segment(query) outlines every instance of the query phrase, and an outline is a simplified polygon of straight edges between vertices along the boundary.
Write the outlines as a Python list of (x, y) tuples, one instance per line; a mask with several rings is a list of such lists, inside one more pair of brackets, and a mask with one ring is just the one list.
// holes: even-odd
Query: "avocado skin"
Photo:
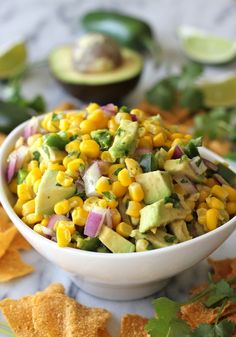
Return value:
[(99, 104), (105, 104), (108, 102), (119, 103), (121, 99), (127, 95), (135, 88), (139, 81), (142, 72), (136, 75), (136, 76), (130, 79), (114, 83), (99, 85), (75, 84), (65, 82), (60, 80), (53, 75), (57, 82), (69, 93), (73, 96), (85, 102), (95, 101)]

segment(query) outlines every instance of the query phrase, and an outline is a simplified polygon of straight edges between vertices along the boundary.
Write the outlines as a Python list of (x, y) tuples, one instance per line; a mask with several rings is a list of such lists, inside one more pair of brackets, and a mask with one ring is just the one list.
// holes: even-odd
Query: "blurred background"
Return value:
[[(132, 106), (136, 105), (153, 114), (160, 113), (168, 122), (181, 124), (184, 129), (190, 130), (198, 136), (206, 136), (207, 145), (219, 153), (235, 159), (234, 155), (236, 135), (235, 121), (236, 91), (235, 67), (236, 43), (236, 0), (217, 0), (213, 1), (197, 0), (138, 0), (120, 1), (82, 0), (78, 1), (70, 0), (27, 0), (21, 1), (15, 0), (7, 1), (2, 0), (0, 10), (1, 33), (0, 38), (0, 96), (3, 102), (8, 101), (40, 112), (44, 109), (51, 109), (64, 101), (71, 102), (78, 106), (88, 101), (94, 101), (97, 97), (91, 89), (95, 82), (110, 84), (117, 81), (126, 82), (129, 77), (139, 77), (131, 87), (126, 83), (123, 89), (114, 88), (112, 93), (119, 91), (121, 97), (115, 98), (110, 94), (111, 100), (123, 105)], [(135, 70), (132, 60), (122, 73), (118, 78), (110, 77), (101, 72), (94, 77), (89, 70), (82, 71), (83, 75), (82, 80), (75, 73), (68, 75), (64, 59), (54, 53), (56, 48), (70, 44), (72, 59), (67, 59), (74, 71), (81, 74), (79, 58), (86, 59), (95, 53), (88, 48), (84, 53), (77, 41), (89, 30), (100, 31), (101, 29), (108, 34), (113, 31), (119, 48), (123, 48), (121, 40), (130, 28), (131, 39), (125, 46), (133, 50), (133, 38), (136, 44), (135, 50), (143, 59), (143, 68), (139, 65)], [(59, 82), (68, 90), (67, 82), (88, 82), (89, 89), (78, 86), (66, 92)], [(23, 64), (21, 71), (11, 71), (16, 63)], [(1, 132), (9, 132), (12, 125), (8, 128), (1, 128)], [(148, 34), (149, 47), (143, 43)], [(102, 17), (97, 14), (97, 10), (104, 12)], [(49, 67), (48, 60), (52, 54), (53, 58)], [(134, 26), (132, 22), (134, 17), (138, 26)], [(0, 117), (0, 124), (5, 122), (4, 118)], [(6, 106), (0, 106), (0, 110), (6, 110)], [(106, 104), (111, 102), (105, 96)], [(205, 124), (211, 125), (210, 130)], [(99, 88), (96, 83), (95, 91)], [(89, 12), (92, 16), (86, 17)], [(150, 48), (150, 40), (153, 44)], [(120, 16), (116, 17), (117, 11)], [(0, 111), (0, 115), (5, 113)]]

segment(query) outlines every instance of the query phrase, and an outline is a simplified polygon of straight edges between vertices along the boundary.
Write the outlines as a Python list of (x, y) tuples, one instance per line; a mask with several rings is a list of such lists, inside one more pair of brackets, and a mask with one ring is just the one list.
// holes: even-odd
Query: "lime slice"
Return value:
[(236, 75), (234, 75), (222, 80), (214, 81), (206, 81), (199, 84), (198, 86), (202, 91), (204, 95), (204, 102), (207, 107), (213, 107), (222, 106), (229, 107), (236, 106)]
[(182, 47), (187, 56), (194, 61), (202, 63), (211, 64), (217, 64), (226, 63), (230, 61), (236, 57), (236, 42), (226, 38), (217, 36), (211, 35), (206, 32), (187, 26), (180, 26), (177, 32), (179, 37), (182, 44)]
[(19, 40), (12, 43), (12, 42), (2, 46), (0, 46), (0, 79), (7, 79), (15, 76), (20, 74), (25, 68), (26, 67), (27, 55), (27, 49), (25, 41), (21, 40)]

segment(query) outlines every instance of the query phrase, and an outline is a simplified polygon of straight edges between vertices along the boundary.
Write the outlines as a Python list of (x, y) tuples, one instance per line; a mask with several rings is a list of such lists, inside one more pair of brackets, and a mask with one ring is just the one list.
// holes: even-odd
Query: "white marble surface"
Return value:
[[(43, 59), (53, 47), (59, 44), (72, 41), (83, 33), (79, 24), (79, 17), (89, 9), (98, 7), (122, 9), (128, 13), (137, 15), (149, 21), (157, 32), (164, 51), (164, 57), (165, 61), (161, 68), (154, 70), (151, 62), (147, 62), (141, 83), (137, 89), (126, 101), (130, 104), (135, 104), (142, 96), (143, 90), (152, 83), (166, 71), (166, 63), (171, 64), (171, 69), (175, 69), (186, 60), (180, 50), (176, 34), (177, 25), (184, 24), (196, 25), (200, 28), (209, 29), (212, 33), (216, 33), (236, 39), (236, 0), (131, 0), (127, 1), (117, 0), (30, 0), (1, 0), (0, 11), (0, 43), (19, 36), (25, 37), (28, 43), (31, 61)], [(158, 295), (138, 301), (128, 302), (118, 302), (104, 301), (90, 296), (77, 289), (70, 280), (67, 274), (41, 257), (35, 252), (23, 254), (25, 259), (33, 264), (36, 270), (34, 274), (7, 284), (0, 285), (0, 299), (7, 297), (17, 298), (44, 288), (51, 282), (60, 282), (64, 284), (70, 296), (74, 297), (84, 304), (108, 308), (114, 315), (110, 325), (112, 336), (117, 336), (118, 326), (118, 321), (121, 315), (127, 312), (141, 314), (145, 316), (152, 316), (151, 300)], [(41, 93), (46, 97), (49, 108), (55, 105), (62, 100), (70, 98), (52, 79), (47, 68), (47, 66), (30, 72), (24, 80), (24, 91), (29, 97), (37, 93)], [(203, 262), (172, 279), (162, 294), (175, 298), (183, 298), (191, 287), (202, 280), (206, 279), (207, 271), (207, 262)], [(236, 250), (234, 245), (236, 234), (233, 234), (217, 252), (215, 256), (220, 257), (236, 256)], [(208, 68), (205, 73), (211, 76), (216, 74), (226, 74), (232, 71), (235, 65), (230, 65), (223, 68)]]

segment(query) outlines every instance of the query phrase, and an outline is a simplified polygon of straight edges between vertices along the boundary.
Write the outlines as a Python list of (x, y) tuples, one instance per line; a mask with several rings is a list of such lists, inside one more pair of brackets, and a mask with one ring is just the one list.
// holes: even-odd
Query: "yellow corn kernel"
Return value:
[(125, 168), (121, 170), (118, 174), (118, 179), (122, 185), (126, 187), (127, 186), (129, 186), (132, 182), (132, 180), (129, 174), (129, 171)]
[(118, 208), (113, 208), (109, 211), (111, 212), (113, 227), (116, 227), (121, 221), (121, 216), (118, 210), (116, 209)]
[(48, 164), (44, 159), (40, 164), (39, 166), (41, 173), (44, 173), (47, 169)]
[(144, 111), (143, 111), (139, 109), (132, 109), (130, 112), (131, 116), (132, 114), (137, 116), (138, 120), (141, 121), (145, 119), (145, 115)]
[(95, 159), (99, 157), (100, 152), (100, 148), (96, 141), (92, 140), (83, 140), (80, 145), (80, 149), (82, 154), (84, 154), (88, 157), (92, 159)]
[(69, 129), (70, 127), (70, 121), (66, 119), (64, 119), (64, 118), (60, 120), (59, 123), (59, 128), (61, 131), (65, 131)]
[(15, 179), (12, 179), (11, 183), (9, 184), (9, 188), (12, 193), (17, 194), (17, 178), (13, 178)]
[(91, 113), (96, 110), (100, 108), (100, 106), (96, 103), (90, 103), (86, 108), (86, 111), (87, 109), (88, 113)]
[(76, 153), (72, 154), (69, 154), (71, 155), (64, 157), (63, 162), (64, 167), (67, 168), (69, 162), (71, 162), (73, 160), (78, 158), (78, 154)]
[(59, 124), (58, 121), (54, 121), (50, 120), (46, 123), (46, 127), (47, 131), (51, 132), (55, 132), (59, 131), (59, 126), (58, 128)]
[(139, 140), (138, 146), (139, 148), (143, 148), (152, 149), (153, 147), (153, 141), (151, 136), (150, 135), (146, 135), (140, 139)]
[(197, 208), (198, 223), (203, 226), (207, 225), (206, 224), (206, 214), (207, 210), (204, 208), (199, 208), (198, 210)]
[(103, 151), (101, 154), (101, 160), (104, 161), (111, 163), (113, 162), (113, 160), (111, 156), (109, 151)]
[(23, 184), (17, 185), (17, 192), (18, 198), (22, 200), (23, 201), (27, 201), (33, 199), (34, 195), (33, 194), (32, 188), (28, 185), (24, 183)]
[(223, 189), (228, 193), (228, 200), (234, 202), (236, 202), (236, 190), (230, 186), (228, 185), (223, 185)]
[(124, 196), (127, 191), (127, 187), (123, 186), (120, 182), (121, 181), (116, 181), (112, 183), (112, 191), (117, 198)]
[(139, 183), (135, 182), (134, 182), (130, 184), (128, 188), (129, 192), (129, 194), (132, 200), (135, 201), (139, 202), (143, 200), (144, 196), (144, 193), (142, 187)]
[(115, 179), (113, 178), (118, 176), (118, 172), (125, 167), (124, 164), (114, 164), (110, 166), (108, 172), (108, 177), (111, 179)]
[(188, 198), (185, 202), (190, 209), (193, 210), (195, 207), (195, 202), (193, 200), (189, 199)]
[(224, 203), (222, 201), (215, 197), (208, 197), (206, 200), (206, 202), (209, 208), (222, 209), (226, 208), (225, 207)]
[(65, 167), (64, 166), (57, 163), (49, 163), (48, 165), (48, 169), (52, 170), (65, 171)]
[(78, 159), (75, 159), (69, 162), (67, 166), (67, 168), (68, 170), (73, 172), (74, 171), (78, 171), (79, 169), (83, 169), (85, 165), (85, 162), (80, 158), (76, 158)]
[(117, 125), (115, 118), (113, 117), (108, 121), (108, 125), (109, 131), (113, 131), (110, 133), (114, 134), (116, 131), (119, 125), (118, 123)]
[(174, 139), (180, 138), (178, 139), (184, 138), (185, 135), (181, 133), (179, 133), (175, 132), (177, 133), (173, 133), (170, 135), (170, 139), (172, 140), (176, 140)]
[(84, 140), (90, 140), (91, 138), (89, 134), (85, 134), (81, 136), (81, 139)]
[(106, 192), (111, 190), (111, 185), (108, 178), (103, 176), (101, 177), (100, 177), (96, 183), (96, 187), (95, 185), (96, 190), (99, 194), (103, 194), (103, 192)]
[(41, 227), (44, 227), (38, 224), (36, 224), (35, 226), (34, 224), (33, 230), (37, 233), (43, 236), (45, 236), (44, 231), (43, 233), (43, 228)]
[(116, 208), (118, 205), (118, 201), (114, 198), (115, 199), (107, 200), (108, 207), (110, 207), (112, 209)]
[(192, 135), (188, 134), (185, 134), (184, 137), (185, 139), (190, 140), (192, 139)]
[(71, 234), (69, 229), (68, 228), (64, 228), (59, 226), (58, 228), (57, 226), (56, 233), (57, 243), (59, 247), (67, 247), (69, 244), (71, 240)]
[(213, 178), (210, 178), (206, 179), (206, 180), (205, 184), (210, 187), (214, 187), (213, 186), (218, 184), (216, 180)]
[(92, 208), (96, 206), (99, 206), (99, 201), (101, 200), (97, 197), (91, 197), (87, 198), (84, 202), (83, 207), (87, 212), (91, 211)]
[(175, 147), (177, 145), (182, 145), (188, 143), (188, 140), (180, 138), (176, 138), (173, 142), (172, 140), (171, 147)]
[(102, 110), (98, 109), (93, 112), (92, 112), (88, 115), (87, 120), (92, 121), (96, 126), (96, 128), (107, 128), (108, 121), (108, 117), (106, 116)]
[(236, 202), (234, 201), (230, 201), (226, 203), (226, 209), (230, 216), (231, 215), (235, 215), (236, 213)]
[(167, 159), (171, 159), (174, 153), (175, 149), (175, 147), (170, 147), (170, 148), (167, 153)]
[(129, 113), (125, 112), (118, 112), (115, 117), (115, 120), (117, 124), (120, 124), (121, 120), (131, 120), (131, 117)]
[(207, 209), (208, 208), (206, 203), (205, 202), (201, 202), (198, 206), (198, 208), (202, 208)]
[(199, 199), (199, 202), (205, 202), (206, 198), (209, 196), (209, 192), (203, 189), (203, 190), (200, 191), (199, 197), (198, 201)]
[(36, 160), (31, 160), (28, 165), (27, 167), (28, 171), (30, 171), (35, 168), (38, 168), (38, 161)]
[(138, 133), (139, 138), (141, 138), (147, 134), (147, 132), (145, 128), (146, 127), (141, 126), (140, 128), (139, 126)]
[(88, 214), (88, 212), (84, 209), (82, 207), (79, 207), (75, 208), (72, 212), (72, 219), (73, 223), (79, 226), (84, 226), (87, 220)]
[(75, 197), (72, 197), (68, 199), (70, 206), (71, 210), (72, 208), (83, 207), (83, 202), (82, 198), (78, 196), (73, 196)]
[(43, 217), (43, 215), (34, 213), (30, 214), (29, 214), (24, 217), (25, 218), (25, 222), (29, 225), (33, 225), (42, 221)]
[(138, 175), (142, 173), (142, 170), (138, 162), (135, 160), (131, 158), (126, 158), (125, 161), (126, 166), (129, 172), (129, 175), (132, 177), (136, 177), (134, 176)]
[(66, 199), (64, 200), (63, 200), (55, 204), (54, 209), (55, 213), (59, 215), (63, 215), (67, 214), (70, 210), (70, 205), (68, 200)]
[(162, 132), (159, 133), (153, 137), (153, 143), (154, 147), (161, 147), (165, 145), (166, 139), (166, 135)]
[(222, 200), (224, 200), (228, 197), (228, 193), (223, 187), (218, 185), (214, 185), (211, 189), (211, 194), (217, 197)]
[(57, 174), (56, 179), (57, 183), (64, 187), (68, 187), (72, 185), (73, 183), (73, 178), (69, 177), (65, 172), (61, 171), (60, 170)]
[(25, 202), (24, 200), (20, 199), (19, 198), (14, 206), (14, 211), (15, 211), (17, 215), (21, 217), (22, 215), (22, 208)]
[(133, 228), (132, 227), (132, 226), (124, 222), (119, 223), (116, 227), (116, 232), (122, 236), (126, 238), (128, 238), (129, 237), (131, 233)]
[(22, 214), (23, 216), (27, 216), (27, 215), (35, 212), (35, 200), (33, 199), (34, 200), (27, 201), (27, 202), (23, 204), (22, 209)]
[(80, 150), (80, 141), (78, 140), (74, 140), (70, 142), (66, 145), (65, 150), (67, 150), (65, 151), (69, 153), (75, 151), (79, 152)]
[(216, 229), (218, 225), (219, 215), (219, 211), (217, 209), (213, 208), (208, 210), (207, 209), (206, 216), (206, 224), (209, 231)]
[[(34, 143), (34, 147), (36, 144), (40, 146), (44, 143), (43, 142), (42, 135), (40, 134), (35, 134), (31, 136), (27, 139), (27, 144), (28, 146), (32, 146)], [(37, 141), (38, 143), (35, 142)]]
[(147, 240), (143, 239), (138, 239), (136, 242), (136, 252), (141, 252), (146, 251), (148, 250), (149, 242)]
[(141, 203), (140, 203), (136, 201), (129, 201), (127, 211), (126, 209), (126, 214), (130, 216), (135, 218), (139, 218), (140, 216), (140, 211), (142, 208), (142, 207)]
[(104, 199), (100, 199), (99, 202), (99, 207), (106, 208), (107, 208), (108, 204), (106, 200)]
[(42, 177), (42, 173), (40, 169), (37, 167), (36, 167), (32, 169), (28, 174), (25, 180), (27, 185), (33, 186), (36, 181)]
[(170, 148), (172, 147), (173, 149), (175, 147), (175, 143), (173, 146), (172, 144), (174, 143), (170, 140), (167, 140), (165, 143), (165, 147)]
[(40, 225), (46, 227), (47, 226), (49, 222), (49, 218), (45, 218), (41, 221)]
[(193, 220), (193, 215), (191, 214), (189, 214), (185, 217), (185, 221), (189, 222)]
[(85, 134), (89, 133), (97, 128), (95, 123), (93, 121), (89, 120), (83, 120), (80, 124), (80, 128), (82, 133)]
[(70, 232), (70, 234), (74, 234), (75, 230), (75, 223), (74, 225), (73, 221), (63, 220), (59, 220), (61, 221), (57, 221), (56, 226), (56, 230), (58, 227), (67, 228)]

